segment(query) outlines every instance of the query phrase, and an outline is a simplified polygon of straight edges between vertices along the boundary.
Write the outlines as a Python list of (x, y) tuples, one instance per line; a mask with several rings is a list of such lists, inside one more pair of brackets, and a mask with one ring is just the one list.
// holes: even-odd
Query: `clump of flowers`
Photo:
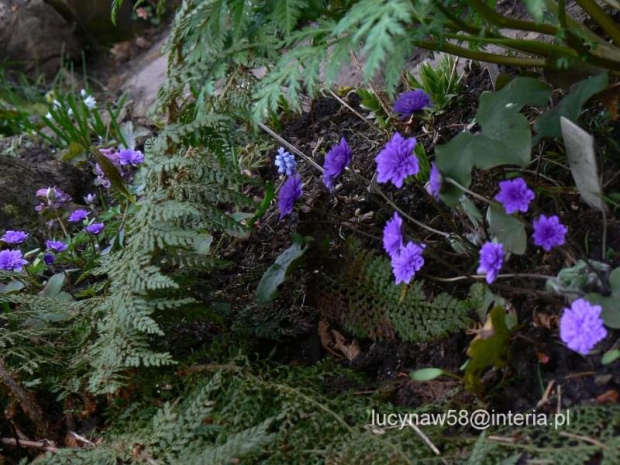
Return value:
[[(109, 148), (105, 149), (98, 149), (117, 169), (123, 178), (130, 179), (134, 172), (130, 169), (135, 168), (144, 162), (144, 156), (141, 151), (122, 148)], [(109, 180), (101, 168), (98, 162), (95, 166), (95, 172), (96, 176), (95, 185), (104, 187), (105, 189), (110, 188), (111, 184)]]
[(97, 235), (101, 233), (105, 227), (104, 223), (93, 223), (85, 227), (86, 232), (87, 232), (92, 235)]
[(560, 337), (567, 345), (571, 349), (583, 355), (587, 354), (602, 340), (607, 336), (607, 331), (603, 325), (601, 317), (602, 308), (598, 305), (593, 305), (581, 298), (574, 301), (570, 308), (565, 308), (560, 321)]
[(37, 212), (41, 213), (50, 208), (55, 210), (59, 209), (64, 205), (72, 200), (71, 196), (58, 187), (55, 186), (42, 189), (36, 190), (36, 196), (42, 199), (44, 199), (43, 202), (36, 206), (35, 209)]
[(529, 188), (523, 178), (517, 178), (511, 180), (501, 181), (499, 184), (500, 190), (495, 199), (504, 206), (506, 213), (512, 214), (518, 211), (523, 212), (527, 212), (531, 201), (534, 200), (535, 196), (534, 192)]
[(486, 273), (486, 281), (490, 284), (494, 282), (503, 265), (505, 253), (502, 243), (487, 242), (480, 248), (480, 261), (477, 273)]
[(335, 187), (335, 183), (338, 178), (343, 172), (351, 160), (351, 151), (344, 137), (340, 139), (340, 143), (332, 147), (327, 153), (325, 157), (323, 179), (323, 183), (329, 190), (333, 190)]
[(393, 217), (386, 223), (383, 234), (383, 242), (384, 248), (388, 255), (393, 258), (399, 254), (403, 246), (404, 241), (403, 240), (402, 227), (403, 223), (402, 219), (396, 211)]
[(401, 188), (406, 178), (419, 172), (419, 163), (417, 158), (413, 152), (417, 142), (415, 138), (404, 138), (397, 132), (378, 155), (375, 159), (377, 163), (377, 181), (381, 183), (392, 182), (397, 188)]
[(405, 246), (401, 248), (400, 252), (392, 258), (392, 268), (396, 284), (405, 283), (409, 284), (411, 280), (424, 264), (424, 259), (422, 255), (423, 251), (426, 246), (422, 244), (419, 245), (409, 241)]
[(3, 270), (17, 272), (21, 271), (23, 267), (28, 264), (28, 261), (24, 259), (21, 250), (2, 250), (0, 253), (0, 270)]
[(1, 240), (7, 244), (11, 245), (15, 245), (23, 243), (29, 236), (29, 234), (23, 231), (17, 231), (7, 230), (0, 240)]
[(431, 164), (430, 176), (429, 181), (426, 187), (427, 192), (437, 201), (440, 201), (440, 192), (443, 181), (443, 178), (440, 172), (433, 161)]
[(394, 104), (394, 108), (393, 109), (395, 113), (399, 114), (401, 119), (405, 119), (418, 111), (430, 106), (430, 96), (420, 89), (414, 90), (400, 94)]
[(301, 177), (298, 173), (297, 175), (288, 177), (280, 189), (278, 203), (278, 207), (280, 214), (280, 220), (291, 213), (292, 213), (295, 202), (302, 196), (303, 191), (302, 189), (303, 185), (301, 179)]
[(278, 168), (278, 173), (283, 174), (287, 176), (292, 176), (296, 174), (297, 170), (297, 162), (292, 154), (288, 152), (282, 147), (278, 149), (278, 153), (275, 158), (275, 164)]
[(86, 210), (82, 209), (78, 209), (78, 210), (73, 211), (69, 217), (68, 221), (71, 222), (81, 222), (85, 220), (88, 216), (90, 212)]
[(568, 228), (562, 224), (556, 215), (549, 217), (542, 215), (534, 221), (533, 226), (534, 231), (532, 236), (535, 245), (542, 247), (547, 252), (558, 246), (565, 245), (565, 238)]

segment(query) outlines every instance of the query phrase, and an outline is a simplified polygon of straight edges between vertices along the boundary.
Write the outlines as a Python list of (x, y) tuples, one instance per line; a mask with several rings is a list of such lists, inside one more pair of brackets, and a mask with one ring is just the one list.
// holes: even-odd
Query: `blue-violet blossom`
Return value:
[(404, 181), (408, 176), (417, 174), (419, 171), (419, 163), (417, 158), (413, 153), (415, 146), (417, 142), (415, 138), (411, 138), (405, 139), (397, 132), (378, 155), (375, 159), (377, 163), (378, 182), (383, 183), (390, 181), (398, 188), (402, 187)]
[(535, 245), (542, 247), (547, 252), (557, 246), (565, 245), (565, 238), (567, 231), (567, 227), (562, 224), (556, 215), (549, 217), (542, 215), (534, 221), (533, 226), (534, 231), (532, 236)]
[(55, 260), (55, 258), (53, 254), (46, 253), (43, 257), (43, 260), (46, 265), (51, 266), (54, 264)]
[(477, 271), (479, 273), (486, 273), (486, 281), (490, 284), (495, 281), (498, 274), (502, 267), (505, 254), (502, 243), (487, 242), (480, 248), (480, 262)]
[(440, 172), (433, 161), (431, 164), (430, 176), (429, 181), (426, 187), (427, 192), (437, 201), (440, 201), (440, 191), (442, 186), (443, 178)]
[(123, 166), (130, 165), (134, 167), (138, 166), (144, 162), (144, 156), (141, 151), (139, 151), (128, 149), (123, 149), (118, 153), (119, 163)]
[(400, 94), (394, 104), (394, 113), (400, 114), (400, 118), (404, 119), (418, 111), (430, 106), (430, 96), (420, 89), (414, 90)]
[(279, 190), (278, 207), (280, 214), (280, 219), (281, 219), (290, 214), (293, 210), (295, 202), (301, 197), (303, 192), (302, 189), (303, 185), (301, 181), (301, 176), (298, 174), (294, 176), (288, 177)]
[(604, 339), (607, 335), (607, 331), (604, 327), (601, 317), (602, 308), (598, 305), (593, 305), (581, 298), (572, 302), (571, 308), (565, 308), (560, 321), (560, 337), (567, 345), (571, 349), (583, 355), (585, 355), (591, 351), (597, 343)]
[(29, 234), (23, 231), (17, 231), (7, 230), (0, 240), (6, 243), (11, 245), (15, 245), (23, 243), (27, 238)]
[(297, 171), (297, 162), (292, 154), (288, 152), (282, 147), (278, 148), (278, 153), (275, 158), (275, 164), (278, 168), (278, 173), (287, 175), (288, 176), (293, 176)]
[(105, 226), (104, 223), (94, 223), (89, 225), (84, 229), (90, 234), (95, 235), (96, 235), (100, 234), (103, 230)]
[(530, 202), (535, 199), (535, 194), (527, 185), (523, 178), (517, 178), (515, 179), (502, 181), (499, 183), (500, 191), (494, 198), (503, 205), (507, 214), (512, 214), (518, 211), (527, 212)]
[(88, 217), (89, 213), (89, 211), (82, 209), (78, 209), (71, 213), (68, 220), (70, 222), (80, 222), (84, 220)]
[(406, 246), (402, 247), (400, 253), (397, 255), (392, 257), (392, 268), (396, 284), (405, 283), (409, 284), (416, 272), (420, 270), (424, 264), (424, 259), (422, 255), (423, 251), (426, 246), (423, 244), (419, 245), (409, 241)]
[(333, 146), (326, 154), (324, 164), (323, 183), (329, 190), (333, 190), (335, 187), (335, 183), (338, 178), (343, 172), (351, 160), (351, 151), (344, 137), (341, 139), (339, 144)]
[(393, 217), (386, 224), (383, 233), (383, 246), (389, 256), (393, 258), (399, 254), (403, 246), (403, 242), (402, 225), (403, 223), (402, 219), (396, 211)]
[(66, 251), (68, 249), (68, 245), (60, 241), (51, 240), (47, 240), (46, 245), (47, 249), (51, 250), (58, 253)]
[(22, 267), (28, 263), (28, 261), (24, 259), (20, 250), (2, 250), (0, 253), (0, 270), (12, 271), (17, 272), (22, 270)]

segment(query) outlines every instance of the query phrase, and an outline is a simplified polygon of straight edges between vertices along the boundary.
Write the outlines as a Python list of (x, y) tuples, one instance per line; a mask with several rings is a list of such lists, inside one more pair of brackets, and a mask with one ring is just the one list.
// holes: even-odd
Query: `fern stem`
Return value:
[(486, 5), (486, 3), (480, 0), (464, 0), (468, 5), (474, 9), (489, 23), (498, 27), (534, 32), (550, 35), (556, 35), (559, 29), (548, 24), (542, 24), (505, 17)]
[(546, 63), (544, 59), (536, 58), (507, 56), (467, 49), (447, 42), (427, 41), (414, 41), (414, 45), (430, 50), (437, 51), (441, 51), (465, 58), (490, 63), (494, 63), (509, 66), (543, 68)]
[(620, 45), (620, 29), (611, 17), (609, 17), (601, 7), (593, 1), (589, 0), (576, 0), (580, 7), (589, 14), (591, 18), (593, 18), (617, 45)]
[[(485, 279), (488, 275), (479, 274), (474, 275), (463, 275), (450, 278), (443, 278), (427, 275), (425, 277), (432, 280), (440, 282), (455, 282), (464, 280), (479, 279)], [(506, 274), (498, 274), (496, 278), (518, 278), (539, 279), (544, 280), (555, 279), (554, 276), (526, 273), (508, 273)]]

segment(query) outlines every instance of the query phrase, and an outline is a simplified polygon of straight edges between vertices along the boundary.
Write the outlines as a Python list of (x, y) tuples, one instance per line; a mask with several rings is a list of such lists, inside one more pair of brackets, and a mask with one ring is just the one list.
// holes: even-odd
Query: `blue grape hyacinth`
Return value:
[(292, 154), (291, 154), (282, 147), (278, 149), (278, 153), (275, 158), (275, 164), (278, 168), (278, 173), (283, 174), (287, 176), (294, 176), (297, 172), (297, 162)]

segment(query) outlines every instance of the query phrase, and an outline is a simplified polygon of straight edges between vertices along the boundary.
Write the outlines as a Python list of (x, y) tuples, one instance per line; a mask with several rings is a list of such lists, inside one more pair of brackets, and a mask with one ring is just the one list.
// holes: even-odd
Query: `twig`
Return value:
[(330, 89), (329, 92), (338, 102), (349, 110), (380, 134), (383, 132), (370, 120), (362, 115), (342, 99), (335, 93)]
[(36, 449), (41, 451), (57, 453), (60, 450), (58, 448), (48, 444), (46, 444), (47, 441), (18, 440), (14, 438), (0, 438), (0, 443), (1, 443), (7, 446), (18, 447), (22, 447)]
[(303, 158), (321, 172), (324, 171), (322, 167), (311, 158), (302, 152), (296, 147), (287, 141), (263, 123), (259, 122), (258, 125), (261, 129), (277, 140), (282, 144), (286, 146), (287, 148)]
[[(553, 276), (541, 275), (537, 274), (521, 273), (515, 273), (511, 274), (498, 274), (496, 278), (521, 278), (538, 279), (542, 279), (546, 280), (555, 278)], [(486, 275), (479, 274), (475, 275), (469, 275), (459, 276), (451, 278), (443, 278), (425, 275), (430, 279), (440, 282), (454, 282), (463, 280), (474, 279), (482, 279), (486, 278)]]

